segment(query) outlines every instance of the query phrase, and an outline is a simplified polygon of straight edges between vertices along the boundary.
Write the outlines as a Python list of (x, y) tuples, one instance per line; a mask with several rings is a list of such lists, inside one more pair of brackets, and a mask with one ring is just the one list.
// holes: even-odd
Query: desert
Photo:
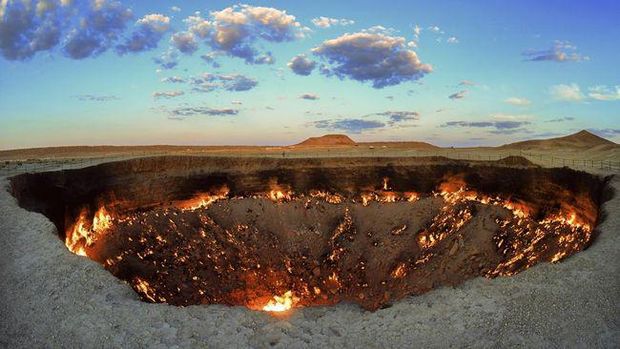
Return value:
[[(409, 151), (437, 151), (437, 156), (401, 157), (409, 144), (374, 143), (373, 147), (326, 137), (323, 142), (272, 149), (234, 149), (226, 156), (210, 149), (175, 150), (157, 146), (150, 149), (73, 149), (53, 158), (39, 150), (22, 150), (19, 161), (14, 151), (0, 153), (5, 160), (2, 214), (4, 280), (4, 307), (13, 321), (3, 321), (4, 331), (25, 331), (32, 335), (15, 337), (5, 344), (36, 343), (39, 331), (48, 332), (47, 326), (62, 321), (59, 337), (45, 337), (45, 344), (93, 345), (100, 340), (139, 346), (210, 343), (217, 346), (244, 343), (249, 346), (316, 346), (317, 335), (303, 339), (308, 330), (324, 338), (323, 345), (376, 345), (386, 336), (394, 336), (402, 324), (415, 323), (414, 329), (434, 328), (433, 335), (411, 332), (398, 335), (402, 344), (415, 340), (430, 345), (468, 341), (469, 345), (518, 344), (523, 339), (514, 333), (536, 333), (537, 342), (579, 341), (585, 345), (602, 340), (614, 341), (617, 331), (601, 317), (593, 318), (592, 309), (614, 316), (613, 295), (617, 293), (613, 244), (617, 204), (614, 160), (619, 158), (619, 147), (593, 136), (590, 144), (583, 144), (581, 134), (566, 139), (535, 142), (526, 149), (540, 156), (510, 155), (495, 161), (513, 147), (450, 149), (412, 143)], [(582, 242), (568, 250), (548, 239), (532, 245), (534, 253), (515, 263), (518, 250), (498, 255), (498, 237), (507, 238), (521, 222), (517, 202), (532, 210), (528, 215), (541, 217), (570, 202), (580, 224), (572, 225), (558, 221), (551, 229)], [(77, 238), (72, 246), (63, 239), (83, 216), (88, 227), (100, 207), (124, 214), (125, 220), (116, 215), (104, 236), (90, 245)], [(597, 156), (610, 164), (602, 167), (577, 161), (574, 170), (536, 162), (553, 154), (599, 147)], [(50, 295), (53, 312), (40, 313), (33, 305), (43, 301), (41, 291)], [(192, 250), (192, 241), (213, 234), (215, 245)], [(204, 323), (226, 316), (226, 325), (204, 332)], [(97, 326), (98, 337), (87, 343), (80, 334), (86, 328)], [(157, 336), (122, 337), (125, 331), (156, 331)], [(276, 317), (263, 310), (287, 305), (293, 308)], [(70, 205), (74, 216), (69, 221), (54, 208)], [(224, 257), (213, 260), (213, 270), (194, 267), (209, 260), (208, 254)], [(392, 324), (378, 336), (355, 328), (382, 328), (387, 323)], [(154, 268), (142, 263), (145, 251), (151, 251)], [(593, 337), (575, 334), (585, 326), (591, 326)], [(110, 312), (110, 322), (99, 323), (100, 313)], [(560, 194), (549, 181), (565, 186), (568, 192)], [(534, 230), (523, 235), (526, 246), (532, 242)], [(189, 257), (181, 264), (177, 263), (170, 253)], [(496, 203), (485, 198), (485, 193), (503, 198)], [(23, 318), (41, 318), (24, 328)], [(447, 321), (449, 314), (458, 314), (462, 322)], [(590, 198), (573, 201), (571, 191)], [(161, 240), (181, 249), (169, 252)], [(476, 154), (481, 160), (467, 160), (463, 154)], [(145, 316), (139, 324), (131, 320), (137, 313)], [(431, 240), (420, 240), (423, 226)], [(455, 206), (442, 213), (446, 201)], [(81, 217), (83, 207), (94, 208)], [(572, 316), (556, 316), (567, 310)], [(387, 152), (377, 157), (376, 148)], [(458, 186), (468, 183), (468, 192)], [(446, 192), (432, 192), (443, 186)], [(17, 262), (28, 256), (29, 263)]]

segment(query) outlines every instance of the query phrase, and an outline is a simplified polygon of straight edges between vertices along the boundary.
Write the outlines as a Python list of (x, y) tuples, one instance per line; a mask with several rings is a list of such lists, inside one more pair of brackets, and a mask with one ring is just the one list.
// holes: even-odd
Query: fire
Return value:
[(292, 193), (288, 191), (276, 190), (278, 189), (274, 190), (271, 190), (268, 195), (268, 196), (272, 201), (277, 202), (287, 200), (285, 201), (291, 200), (292, 194)]
[(293, 199), (294, 194), (288, 186), (283, 186), (273, 182), (270, 186), (270, 192), (266, 193), (266, 197), (275, 202), (289, 201)]
[[(373, 269), (371, 277), (385, 284), (410, 285), (427, 271), (434, 274), (436, 266), (463, 260), (471, 251), (467, 234), (483, 222), (487, 249), (497, 254), (492, 258), (476, 256), (471, 273), (488, 277), (513, 275), (540, 262), (558, 262), (585, 248), (591, 238), (593, 223), (568, 203), (543, 217), (538, 216), (540, 210), (516, 197), (505, 197), (481, 193), (467, 187), (465, 181), (449, 179), (432, 192), (399, 191), (384, 177), (383, 183), (348, 196), (322, 190), (294, 193), (289, 186), (275, 184), (248, 198), (254, 200), (271, 200), (281, 206), (283, 201), (291, 201), (295, 209), (312, 208), (319, 201), (343, 206), (327, 208), (339, 214), (329, 230), (321, 230), (325, 245), (320, 258), (294, 255), (281, 242), (278, 235), (263, 234), (251, 221), (236, 222), (230, 227), (216, 223), (213, 217), (227, 206), (207, 208), (215, 201), (230, 198), (232, 203), (243, 197), (229, 197), (228, 188), (198, 194), (192, 199), (148, 210), (139, 210), (117, 217), (102, 206), (94, 213), (85, 209), (66, 233), (66, 246), (71, 252), (97, 260), (113, 273), (121, 271), (135, 263), (149, 265), (156, 274), (132, 274), (126, 280), (145, 301), (162, 302), (178, 305), (223, 303), (247, 306), (251, 309), (277, 313), (286, 312), (294, 307), (335, 302), (353, 295), (373, 306), (374, 289), (366, 274)], [(372, 232), (359, 231), (360, 206), (372, 204), (374, 209), (385, 203), (400, 202), (402, 206), (422, 199), (433, 206), (432, 213), (420, 227), (414, 229), (403, 222), (390, 223), (387, 237), (375, 237)], [(348, 267), (360, 241), (379, 248), (390, 243), (399, 244), (398, 240), (412, 242), (410, 253), (398, 257), (379, 255), (383, 265), (391, 267), (377, 273), (367, 258), (359, 258), (354, 267)], [(104, 234), (111, 234), (105, 242), (117, 243), (115, 238), (121, 237), (124, 250), (110, 249), (110, 255), (100, 255), (102, 250), (89, 248)], [(247, 290), (236, 286), (234, 293), (220, 290), (222, 285), (239, 285), (242, 279)], [(327, 205), (316, 205), (317, 210), (324, 210)], [(263, 285), (272, 290), (265, 295)], [(300, 247), (306, 242), (299, 240)]]
[(311, 198), (321, 199), (326, 201), (329, 203), (334, 204), (338, 204), (343, 202), (343, 197), (337, 194), (332, 194), (328, 192), (324, 191), (316, 190), (312, 190), (309, 194)]
[(262, 309), (263, 311), (272, 312), (284, 312), (291, 309), (298, 300), (298, 298), (294, 296), (292, 291), (289, 290), (280, 296), (274, 296), (273, 299), (268, 302)]
[(77, 221), (71, 230), (67, 232), (65, 242), (65, 244), (72, 253), (82, 256), (87, 256), (85, 248), (92, 245), (98, 237), (98, 235), (111, 227), (113, 218), (111, 214), (102, 206), (94, 215), (90, 221), (88, 218), (88, 214), (86, 210), (82, 211)]
[(224, 186), (217, 191), (213, 192), (198, 193), (192, 198), (188, 200), (177, 202), (174, 206), (178, 207), (184, 210), (195, 210), (201, 208), (207, 207), (214, 202), (218, 200), (224, 199), (228, 197), (229, 191), (228, 187)]

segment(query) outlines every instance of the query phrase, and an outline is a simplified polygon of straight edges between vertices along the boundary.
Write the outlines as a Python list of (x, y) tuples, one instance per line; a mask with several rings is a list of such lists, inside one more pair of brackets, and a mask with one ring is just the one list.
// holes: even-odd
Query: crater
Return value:
[(352, 302), (374, 311), (406, 296), (422, 294), (436, 287), (456, 285), (470, 278), (509, 276), (542, 262), (558, 262), (588, 247), (594, 238), (608, 179), (566, 168), (548, 169), (537, 167), (522, 158), (510, 158), (494, 162), (467, 162), (436, 157), (420, 158), (350, 158), (292, 159), (187, 157), (155, 157), (108, 163), (82, 169), (19, 175), (11, 179), (11, 190), (21, 206), (49, 217), (69, 251), (93, 260), (117, 277), (127, 282), (144, 301), (176, 305), (211, 304), (242, 305), (255, 310), (284, 311), (291, 308)]

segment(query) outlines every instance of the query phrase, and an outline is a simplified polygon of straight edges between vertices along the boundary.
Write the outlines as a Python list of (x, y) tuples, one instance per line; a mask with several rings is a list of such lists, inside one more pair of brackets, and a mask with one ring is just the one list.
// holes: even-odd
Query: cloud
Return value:
[(254, 46), (259, 40), (276, 43), (290, 41), (303, 37), (307, 29), (297, 22), (294, 16), (288, 14), (284, 11), (268, 7), (258, 7), (247, 5), (236, 5), (222, 10), (211, 12), (208, 19), (203, 18), (198, 15), (191, 16), (186, 19), (187, 29), (183, 36), (187, 39), (185, 45), (193, 48), (193, 44), (189, 42), (189, 33), (193, 35), (193, 40), (202, 40), (214, 50), (230, 56), (244, 59), (247, 64), (273, 64), (275, 58), (268, 52), (261, 52)]
[(172, 12), (180, 12), (181, 10), (181, 8), (177, 6), (173, 6), (170, 8)]
[(170, 40), (171, 45), (176, 48), (183, 53), (188, 54), (192, 54), (198, 50), (198, 43), (195, 38), (194, 34), (190, 32), (178, 32), (173, 34)]
[(596, 129), (592, 128), (587, 130), (602, 137), (610, 138), (619, 137), (620, 135), (620, 129), (614, 129), (610, 128), (602, 129)]
[(386, 117), (389, 119), (387, 123), (389, 125), (395, 125), (393, 124), (409, 121), (419, 120), (420, 113), (413, 111), (386, 111), (384, 112), (369, 114), (369, 116), (381, 116)]
[[(85, 15), (78, 21), (79, 25), (71, 29), (66, 37), (65, 44), (63, 49), (66, 55), (74, 59), (81, 59), (98, 55), (104, 52), (114, 44), (118, 39), (120, 35), (125, 29), (128, 22), (133, 16), (132, 11), (117, 1), (110, 1), (101, 0), (92, 2)], [(70, 14), (69, 17), (62, 19), (72, 23)]]
[(166, 77), (161, 79), (161, 82), (174, 83), (184, 83), (187, 81), (183, 78), (178, 76), (172, 76), (170, 77)]
[(218, 55), (216, 52), (210, 52), (200, 56), (200, 57), (205, 63), (209, 64), (213, 67), (215, 68), (219, 68), (220, 66), (220, 64), (216, 61), (215, 60)]
[(64, 30), (63, 21), (64, 14), (67, 10), (62, 6), (53, 5), (52, 8), (41, 11), (23, 1), (2, 1), (0, 4), (0, 53), (6, 60), (22, 60), (30, 58), (39, 51), (43, 51), (48, 50), (56, 46), (60, 41), (62, 31)]
[(419, 79), (432, 71), (432, 67), (421, 62), (415, 52), (407, 48), (405, 37), (396, 37), (389, 35), (390, 30), (379, 27), (351, 34), (347, 33), (337, 38), (325, 41), (311, 51), (328, 63), (321, 69), (322, 73), (329, 76), (333, 75), (341, 79), (346, 78), (362, 82), (371, 82), (374, 88), (381, 88)]
[(316, 62), (309, 59), (303, 53), (292, 58), (287, 65), (294, 73), (299, 75), (306, 76), (310, 75), (316, 66)]
[(85, 94), (83, 95), (78, 95), (74, 97), (78, 99), (78, 100), (83, 101), (89, 101), (102, 102), (116, 100), (120, 99), (116, 96), (112, 95), (99, 95)]
[(593, 99), (600, 101), (609, 101), (620, 100), (620, 85), (616, 85), (615, 87), (609, 87), (601, 85), (596, 86), (588, 88), (588, 96)]
[(555, 41), (554, 45), (550, 49), (542, 50), (529, 50), (522, 53), (526, 61), (541, 61), (564, 62), (575, 62), (589, 60), (589, 57), (584, 56), (577, 52), (577, 47), (566, 41)]
[(448, 96), (448, 98), (454, 100), (459, 99), (463, 99), (468, 92), (467, 90), (461, 90)]
[(456, 36), (453, 36), (449, 37), (446, 41), (447, 43), (452, 44), (458, 44), (459, 42), (458, 38), (454, 37)]
[(184, 95), (185, 94), (183, 91), (177, 90), (173, 90), (175, 91), (163, 91), (155, 92), (153, 93), (153, 97), (157, 99), (158, 98), (172, 98)]
[(561, 117), (563, 118), (559, 118), (551, 119), (544, 122), (551, 123), (562, 122), (569, 121), (573, 121), (576, 119), (573, 117)]
[(355, 23), (353, 20), (345, 19), (340, 19), (325, 17), (322, 16), (317, 18), (312, 19), (312, 23), (317, 27), (324, 28), (328, 28), (332, 26), (346, 26), (351, 25)]
[(571, 84), (561, 84), (552, 86), (549, 91), (553, 98), (558, 100), (576, 102), (581, 101), (585, 98), (581, 91), (579, 86), (575, 83)]
[(171, 50), (164, 51), (159, 57), (155, 57), (154, 56), (153, 61), (157, 64), (163, 69), (167, 70), (172, 69), (178, 65), (178, 55), (175, 51)]
[(498, 121), (493, 121), (450, 121), (445, 123), (440, 126), (443, 127), (454, 127), (477, 128), (494, 128), (497, 130), (516, 129), (531, 123), (528, 121), (512, 121), (508, 120)]
[(505, 103), (517, 106), (527, 106), (531, 104), (531, 101), (527, 100), (529, 99), (518, 97), (510, 97), (503, 101), (505, 102)]
[(217, 90), (235, 91), (235, 92), (252, 90), (258, 84), (257, 80), (245, 76), (240, 74), (232, 74), (228, 75), (222, 74), (215, 74), (205, 73), (200, 76), (191, 78), (190, 84), (194, 85), (194, 90), (200, 92), (211, 92)]
[(415, 40), (418, 40), (422, 30), (423, 29), (416, 24), (413, 29), (414, 36)]
[(238, 114), (239, 110), (235, 109), (228, 108), (220, 109), (215, 109), (207, 107), (180, 107), (168, 111), (170, 119), (184, 119), (191, 116), (233, 116)]
[(445, 33), (437, 26), (435, 25), (431, 26), (430, 26), (426, 29), (434, 33), (441, 34)]
[(170, 18), (161, 14), (149, 14), (140, 19), (136, 23), (137, 27), (130, 36), (123, 44), (117, 45), (116, 50), (120, 55), (128, 53), (140, 52), (153, 49), (157, 47), (159, 42), (163, 36), (170, 28)]
[(332, 130), (343, 131), (353, 133), (360, 133), (366, 130), (375, 129), (385, 127), (385, 123), (379, 121), (359, 119), (340, 119), (336, 120), (332, 119), (333, 120), (321, 120), (309, 123), (310, 125), (315, 127), (315, 128)]
[(310, 93), (307, 93), (303, 94), (299, 97), (300, 99), (311, 100), (318, 100), (319, 98), (319, 96), (315, 94)]
[(463, 80), (459, 82), (458, 86), (475, 86), (478, 84), (470, 80)]
[(232, 102), (231, 100), (231, 104), (236, 105), (241, 105), (244, 103), (242, 102), (237, 100), (233, 100)]

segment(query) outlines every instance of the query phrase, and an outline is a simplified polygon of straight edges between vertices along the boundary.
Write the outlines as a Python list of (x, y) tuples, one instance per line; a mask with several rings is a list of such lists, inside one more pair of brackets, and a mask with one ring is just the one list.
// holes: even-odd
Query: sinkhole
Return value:
[(607, 179), (565, 168), (547, 169), (534, 166), (523, 158), (510, 158), (494, 162), (467, 162), (436, 157), (420, 158), (350, 158), (292, 159), (187, 157), (154, 157), (107, 163), (82, 169), (25, 174), (11, 178), (11, 191), (22, 207), (46, 215), (55, 225), (69, 251), (96, 261), (115, 276), (127, 282), (144, 301), (176, 305), (213, 304), (241, 305), (255, 310), (284, 311), (290, 308), (351, 302), (373, 311), (405, 296), (421, 294), (437, 287), (455, 285), (477, 276), (492, 278), (512, 275), (541, 262), (558, 262), (588, 247), (596, 234), (596, 226), (601, 220), (600, 206), (608, 195)]

